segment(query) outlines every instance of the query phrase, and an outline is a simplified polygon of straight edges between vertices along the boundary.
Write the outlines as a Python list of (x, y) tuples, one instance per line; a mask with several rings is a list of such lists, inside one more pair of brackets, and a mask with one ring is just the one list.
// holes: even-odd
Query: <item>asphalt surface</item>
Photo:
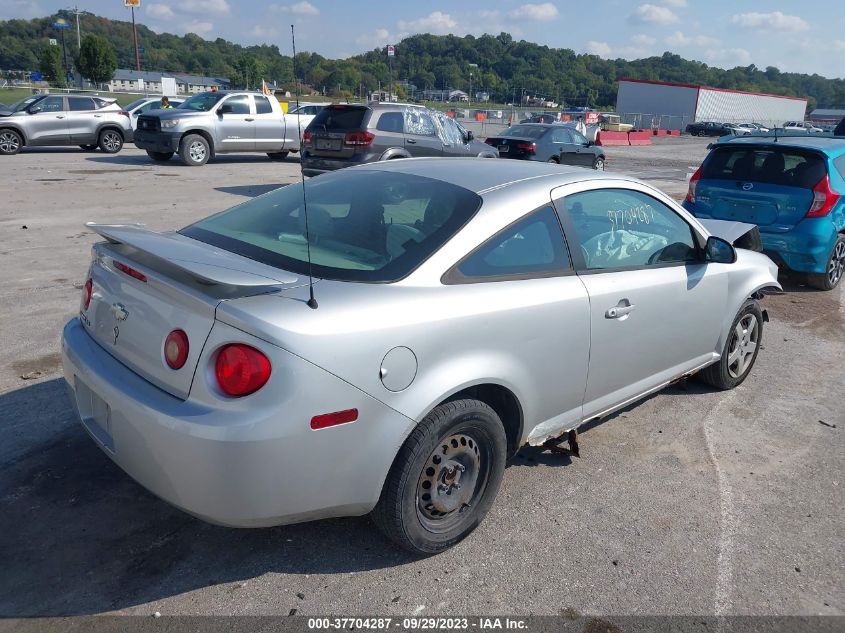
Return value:
[[(580, 460), (528, 448), (513, 461), (491, 514), (472, 536), (444, 555), (418, 560), (390, 547), (367, 516), (260, 530), (233, 530), (204, 524), (160, 502), (121, 472), (92, 442), (77, 423), (59, 371), (58, 341), (62, 324), (77, 311), (93, 237), (83, 222), (143, 222), (156, 229), (176, 228), (299, 177), (297, 160), (274, 164), (261, 155), (227, 157), (200, 168), (150, 164), (143, 153), (131, 147), (114, 156), (70, 150), (33, 151), (0, 160), (0, 233), (0, 430), (0, 617), (101, 614), (334, 614), (719, 614), (784, 615), (845, 614), (844, 456), (845, 318), (842, 289), (827, 294), (808, 290), (795, 279), (787, 280), (788, 294), (764, 301), (771, 317), (757, 362), (748, 380), (733, 392), (715, 392), (693, 381), (675, 386), (590, 428), (582, 437)], [(609, 167), (648, 178), (680, 198), (687, 176), (706, 153), (704, 141), (674, 138), (649, 147), (609, 148)]]

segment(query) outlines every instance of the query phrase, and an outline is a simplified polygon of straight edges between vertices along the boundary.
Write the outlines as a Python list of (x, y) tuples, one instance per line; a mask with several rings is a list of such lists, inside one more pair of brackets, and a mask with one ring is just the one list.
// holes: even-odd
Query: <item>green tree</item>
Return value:
[(95, 34), (86, 34), (82, 41), (79, 56), (77, 60), (77, 66), (82, 74), (95, 84), (105, 83), (111, 80), (117, 67), (117, 61), (113, 47), (108, 40)]
[(65, 73), (62, 64), (61, 53), (58, 46), (50, 45), (43, 49), (39, 59), (39, 70), (48, 82), (57, 87), (65, 87)]
[(260, 83), (262, 79), (266, 79), (266, 67), (263, 61), (258, 59), (253, 54), (243, 54), (237, 60), (234, 65), (234, 76), (232, 77), (235, 86), (241, 86), (245, 88), (251, 88), (260, 87)]

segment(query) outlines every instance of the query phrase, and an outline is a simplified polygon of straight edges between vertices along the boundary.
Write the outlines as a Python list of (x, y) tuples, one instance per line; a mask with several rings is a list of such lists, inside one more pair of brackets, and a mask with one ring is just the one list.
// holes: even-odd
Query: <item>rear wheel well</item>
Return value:
[(203, 137), (206, 141), (208, 143), (211, 157), (214, 157), (215, 153), (215, 147), (211, 135), (207, 132), (201, 129), (193, 129), (185, 132), (181, 135), (180, 140), (180, 146), (182, 141), (187, 135), (195, 134)]
[(516, 454), (521, 446), (521, 440), (523, 429), (523, 411), (518, 399), (509, 389), (497, 384), (488, 383), (469, 387), (452, 395), (441, 403), (469, 398), (481, 401), (488, 405), (497, 413), (503, 424), (506, 433), (508, 456), (512, 457)]

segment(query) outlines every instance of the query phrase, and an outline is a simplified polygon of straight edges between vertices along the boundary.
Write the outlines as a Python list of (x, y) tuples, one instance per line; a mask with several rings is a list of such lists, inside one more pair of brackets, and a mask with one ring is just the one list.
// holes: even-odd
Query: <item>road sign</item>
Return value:
[(141, 4), (141, 0), (124, 0), (124, 6), (128, 8), (128, 7), (135, 8), (140, 8)]
[(67, 29), (71, 28), (71, 24), (66, 20), (61, 17), (51, 24), (51, 27), (59, 29)]
[(388, 45), (387, 48), (387, 53), (388, 57), (392, 57), (395, 56), (395, 46), (393, 45)]
[(58, 44), (57, 40), (53, 38), (50, 38), (49, 40), (49, 44), (53, 46), (57, 46)]

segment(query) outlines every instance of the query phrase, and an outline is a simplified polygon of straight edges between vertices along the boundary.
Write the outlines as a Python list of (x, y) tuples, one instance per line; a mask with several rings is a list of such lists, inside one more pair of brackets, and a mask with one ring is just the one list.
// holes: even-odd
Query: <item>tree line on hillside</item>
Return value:
[[(458, 36), (413, 35), (397, 44), (392, 78), (409, 82), (420, 90), (452, 88), (486, 92), (498, 103), (519, 101), (524, 93), (562, 103), (606, 108), (616, 102), (617, 80), (622, 77), (701, 84), (721, 88), (762, 92), (810, 98), (809, 107), (845, 107), (845, 80), (805, 74), (782, 72), (774, 67), (739, 66), (724, 70), (668, 52), (661, 55), (632, 61), (604, 59), (594, 55), (578, 54), (567, 48), (555, 48), (515, 39), (505, 32), (498, 35)], [(291, 57), (282, 53), (277, 45), (243, 46), (218, 38), (211, 41), (190, 33), (182, 37), (166, 33), (158, 34), (138, 24), (139, 45), (143, 47), (142, 69), (147, 70), (191, 73), (231, 79), (236, 86), (256, 86), (262, 78), (291, 89), (298, 81), (332, 96), (346, 96), (373, 91), (388, 84), (388, 66), (384, 48), (345, 59), (328, 59), (316, 53), (297, 53), (295, 79)], [(58, 35), (50, 26), (56, 16), (36, 19), (0, 21), (0, 69), (36, 69), (49, 38)], [(83, 32), (99, 36), (111, 44), (118, 68), (135, 68), (131, 24), (87, 14), (82, 16)], [(75, 38), (68, 37), (68, 57), (78, 59)], [(58, 16), (71, 20), (72, 15), (59, 12)]]

